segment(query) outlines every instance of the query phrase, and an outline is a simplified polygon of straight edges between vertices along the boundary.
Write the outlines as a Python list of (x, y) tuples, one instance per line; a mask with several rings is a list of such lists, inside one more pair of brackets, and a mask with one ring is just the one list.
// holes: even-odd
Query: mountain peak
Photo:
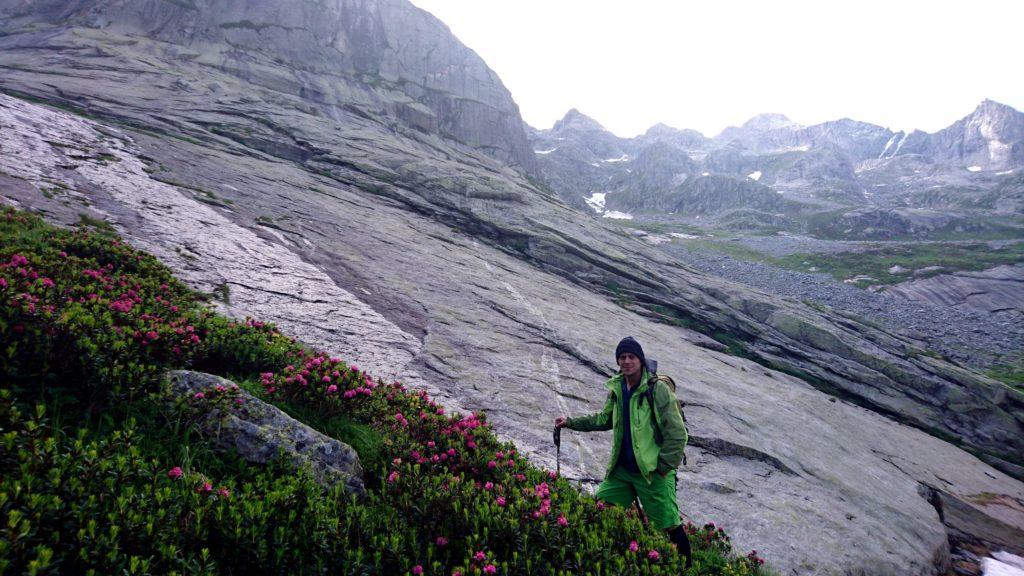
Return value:
[(582, 113), (577, 108), (572, 108), (567, 112), (563, 118), (555, 123), (552, 129), (555, 132), (571, 128), (576, 130), (589, 131), (606, 131), (602, 125), (590, 117)]
[(683, 135), (692, 137), (695, 136), (699, 136), (703, 139), (703, 134), (695, 130), (689, 129), (678, 129), (663, 123), (657, 123), (649, 128), (643, 135), (650, 137), (663, 136), (679, 136)]
[(989, 99), (985, 99), (974, 110), (971, 115), (976, 116), (982, 115), (985, 116), (992, 116), (1013, 115), (1021, 113), (1011, 106)]
[(742, 128), (750, 130), (764, 131), (796, 126), (796, 124), (783, 114), (777, 113), (766, 113), (754, 116), (742, 125)]

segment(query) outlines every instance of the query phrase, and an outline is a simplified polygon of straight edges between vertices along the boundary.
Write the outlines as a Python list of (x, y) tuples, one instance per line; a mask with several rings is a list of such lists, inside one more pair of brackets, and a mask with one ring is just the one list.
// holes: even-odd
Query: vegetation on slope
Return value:
[[(1024, 243), (1017, 241), (996, 250), (985, 243), (927, 243), (878, 245), (867, 250), (845, 252), (834, 254), (797, 254), (778, 259), (776, 264), (788, 268), (806, 271), (810, 266), (841, 280), (862, 275), (872, 278), (869, 284), (894, 284), (909, 280), (911, 272), (917, 271), (912, 278), (923, 278), (958, 271), (979, 271), (1002, 265), (1024, 263)], [(901, 274), (893, 274), (889, 270), (898, 266), (905, 271)]]
[[(607, 507), (574, 489), (566, 480), (530, 464), (511, 444), (498, 442), (483, 414), (448, 415), (424, 393), (378, 380), (341, 360), (305, 349), (270, 325), (252, 320), (236, 323), (213, 313), (152, 256), (135, 251), (107, 231), (59, 230), (31, 215), (7, 209), (0, 214), (0, 480), (0, 573), (245, 574), (680, 574), (683, 561), (666, 539), (628, 511)], [(364, 500), (317, 484), (308, 470), (295, 470), (282, 459), (270, 466), (254, 466), (215, 451), (193, 429), (194, 410), (245, 408), (236, 389), (211, 389), (180, 409), (169, 409), (158, 394), (163, 371), (189, 367), (230, 377), (308, 423), (357, 447), (364, 465), (368, 494)], [(702, 527), (687, 525), (696, 549), (692, 574), (753, 575), (764, 571), (757, 555), (735, 556), (726, 533), (710, 524)]]
[[(764, 263), (801, 272), (813, 271), (830, 274), (838, 280), (844, 280), (860, 276), (872, 278), (855, 284), (860, 287), (878, 284), (891, 284), (960, 271), (980, 271), (998, 266), (1024, 263), (1024, 242), (1012, 242), (995, 249), (987, 243), (921, 242), (913, 243), (891, 242), (865, 245), (862, 249), (833, 253), (799, 253), (781, 257), (773, 257), (739, 242), (703, 238), (684, 241), (687, 248), (724, 254), (739, 260)], [(895, 266), (903, 269), (900, 273), (889, 272)]]

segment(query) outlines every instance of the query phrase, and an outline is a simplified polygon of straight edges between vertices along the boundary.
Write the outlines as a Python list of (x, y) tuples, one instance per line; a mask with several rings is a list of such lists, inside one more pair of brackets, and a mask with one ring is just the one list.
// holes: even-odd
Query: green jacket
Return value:
[[(688, 438), (688, 434), (675, 396), (667, 384), (658, 381), (654, 391), (655, 415), (662, 431), (663, 443), (659, 446), (656, 441), (654, 428), (651, 418), (651, 405), (645, 400), (640, 402), (648, 387), (649, 375), (645, 368), (640, 382), (632, 394), (629, 402), (632, 444), (637, 463), (643, 477), (649, 482), (651, 471), (663, 475), (676, 469), (680, 464)], [(610, 393), (602, 411), (591, 415), (567, 419), (566, 428), (581, 431), (600, 431), (614, 429), (614, 442), (607, 473), (611, 473), (618, 461), (622, 438), (621, 389), (623, 375), (618, 373), (604, 384)]]

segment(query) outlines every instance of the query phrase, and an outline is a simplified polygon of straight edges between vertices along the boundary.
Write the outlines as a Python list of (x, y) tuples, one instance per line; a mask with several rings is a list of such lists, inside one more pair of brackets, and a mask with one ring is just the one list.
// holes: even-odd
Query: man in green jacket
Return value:
[[(681, 522), (676, 497), (676, 470), (682, 459), (688, 436), (675, 395), (666, 383), (655, 380), (649, 370), (642, 347), (633, 337), (625, 337), (616, 347), (616, 361), (621, 371), (605, 383), (610, 393), (602, 411), (595, 414), (573, 418), (558, 417), (555, 421), (555, 427), (581, 431), (614, 430), (613, 448), (605, 478), (597, 489), (596, 498), (610, 504), (627, 507), (638, 497), (649, 520), (656, 528), (667, 530), (670, 539), (687, 558), (687, 567), (692, 562), (689, 542)], [(656, 418), (663, 439), (658, 443), (652, 418)], [(653, 386), (653, 406), (647, 400), (649, 386)]]

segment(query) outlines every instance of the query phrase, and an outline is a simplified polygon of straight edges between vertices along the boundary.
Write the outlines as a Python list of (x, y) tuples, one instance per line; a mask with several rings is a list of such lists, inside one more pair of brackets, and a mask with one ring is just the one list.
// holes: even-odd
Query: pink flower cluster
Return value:
[[(482, 564), (487, 561), (487, 556), (483, 551), (478, 551), (473, 555), (472, 560), (474, 564)], [(485, 574), (497, 574), (497, 567), (492, 563), (487, 563), (479, 569)]]

